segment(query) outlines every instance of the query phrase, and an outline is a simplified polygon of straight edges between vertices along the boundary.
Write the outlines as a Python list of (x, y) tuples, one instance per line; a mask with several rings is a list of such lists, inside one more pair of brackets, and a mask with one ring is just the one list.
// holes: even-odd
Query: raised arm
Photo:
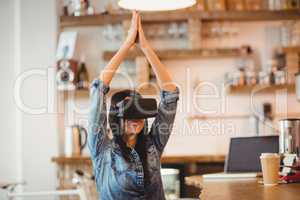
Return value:
[(131, 47), (134, 46), (137, 37), (138, 31), (138, 24), (139, 14), (135, 11), (133, 11), (131, 24), (130, 29), (129, 29), (127, 38), (121, 47), (118, 51), (113, 57), (102, 72), (101, 73), (99, 78), (101, 79), (104, 84), (108, 86), (110, 83), (114, 75), (121, 63), (122, 63)]
[(139, 44), (141, 49), (150, 63), (155, 74), (158, 80), (158, 83), (160, 87), (161, 91), (160, 95), (161, 99), (158, 110), (158, 113), (152, 125), (151, 129), (150, 134), (159, 152), (162, 153), (172, 131), (173, 126), (175, 118), (177, 106), (177, 102), (179, 98), (179, 91), (176, 85), (173, 81), (171, 76), (165, 65), (161, 62), (151, 46), (145, 37), (144, 30), (143, 32), (140, 16), (139, 18), (139, 34), (138, 36), (139, 40)]
[(172, 79), (172, 78), (169, 72), (166, 67), (160, 60), (156, 54), (152, 47), (145, 37), (141, 22), (141, 18), (139, 15), (138, 20), (139, 18), (138, 34), (139, 44), (141, 49), (145, 55), (147, 59), (151, 65), (154, 72), (158, 80), (158, 83), (161, 90), (170, 91), (174, 91), (176, 90), (176, 86)]
[(138, 14), (135, 12), (133, 12), (132, 23), (126, 40), (118, 51), (107, 65), (98, 78), (97, 78), (92, 82), (90, 94), (90, 109), (88, 119), (88, 144), (93, 160), (98, 158), (101, 153), (109, 143), (108, 137), (106, 133), (107, 123), (106, 100), (106, 95), (108, 92), (110, 83), (115, 73), (127, 54), (130, 49), (135, 43), (137, 35), (138, 21)]

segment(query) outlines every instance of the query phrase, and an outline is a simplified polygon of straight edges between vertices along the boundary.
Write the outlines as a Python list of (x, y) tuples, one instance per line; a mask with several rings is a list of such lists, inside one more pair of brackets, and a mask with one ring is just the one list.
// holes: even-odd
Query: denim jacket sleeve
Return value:
[(160, 96), (161, 100), (159, 104), (157, 117), (156, 116), (151, 128), (150, 134), (159, 152), (162, 153), (165, 146), (166, 145), (172, 130), (173, 125), (176, 113), (177, 106), (177, 102), (179, 98), (179, 90), (180, 89), (176, 88), (176, 91), (172, 92), (166, 91), (161, 91)]
[(92, 82), (90, 90), (90, 105), (88, 119), (88, 147), (89, 147), (92, 159), (94, 159), (100, 155), (105, 148), (106, 145), (108, 141), (108, 138), (106, 133), (107, 123), (106, 100), (106, 95), (109, 91), (109, 87), (104, 85), (102, 81), (98, 79), (96, 79)]

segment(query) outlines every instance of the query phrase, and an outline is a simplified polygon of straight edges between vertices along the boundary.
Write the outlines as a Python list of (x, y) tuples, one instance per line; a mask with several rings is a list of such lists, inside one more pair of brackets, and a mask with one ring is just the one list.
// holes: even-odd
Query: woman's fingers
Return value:
[(136, 16), (135, 27), (138, 32), (139, 23), (140, 17), (140, 15), (137, 11)]
[(136, 19), (136, 23), (138, 26), (140, 18), (141, 17), (139, 12), (136, 12), (136, 17), (137, 15)]
[(132, 11), (132, 18), (131, 25), (135, 27), (137, 27), (139, 14), (138, 13), (137, 11)]
[(142, 16), (138, 15), (137, 25), (138, 31), (140, 29), (140, 25), (141, 17)]
[(141, 20), (141, 16), (139, 16), (138, 23), (138, 31), (141, 32), (142, 32), (142, 25)]
[(141, 34), (143, 38), (145, 37), (144, 34), (144, 32), (141, 21), (141, 16), (139, 19), (139, 34)]
[(129, 28), (127, 37), (126, 42), (129, 43), (130, 46), (134, 45), (135, 41), (136, 43), (138, 32), (138, 21), (139, 15), (137, 11), (132, 11), (132, 16), (130, 28)]
[(136, 15), (135, 11), (132, 11), (131, 25), (130, 27), (131, 29), (134, 25), (136, 20)]
[(137, 17), (136, 30), (137, 34), (136, 38), (135, 43), (139, 43), (139, 23), (140, 17), (139, 13), (137, 13)]
[(138, 19), (139, 29), (141, 26), (141, 16), (139, 15)]
[(138, 26), (138, 32), (139, 42), (140, 48), (147, 48), (148, 44), (149, 45), (147, 40), (145, 36), (144, 29), (143, 31), (141, 16), (139, 17)]
[(137, 11), (133, 10), (132, 13), (132, 20), (134, 20), (137, 16)]

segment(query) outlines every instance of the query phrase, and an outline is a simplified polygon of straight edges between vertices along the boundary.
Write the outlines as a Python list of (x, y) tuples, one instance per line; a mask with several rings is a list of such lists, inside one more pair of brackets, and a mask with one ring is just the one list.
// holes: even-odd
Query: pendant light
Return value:
[(125, 9), (131, 10), (144, 11), (168, 11), (186, 8), (193, 6), (196, 2), (196, 0), (120, 0), (119, 2), (119, 6)]

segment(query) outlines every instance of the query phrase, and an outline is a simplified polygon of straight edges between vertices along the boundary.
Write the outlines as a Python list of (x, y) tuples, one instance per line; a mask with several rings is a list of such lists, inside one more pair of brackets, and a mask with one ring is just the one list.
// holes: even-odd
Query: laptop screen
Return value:
[(260, 172), (261, 170), (260, 157), (261, 153), (279, 153), (279, 136), (262, 136), (260, 137), (247, 137), (231, 138), (228, 157), (227, 158), (225, 166), (225, 172)]

